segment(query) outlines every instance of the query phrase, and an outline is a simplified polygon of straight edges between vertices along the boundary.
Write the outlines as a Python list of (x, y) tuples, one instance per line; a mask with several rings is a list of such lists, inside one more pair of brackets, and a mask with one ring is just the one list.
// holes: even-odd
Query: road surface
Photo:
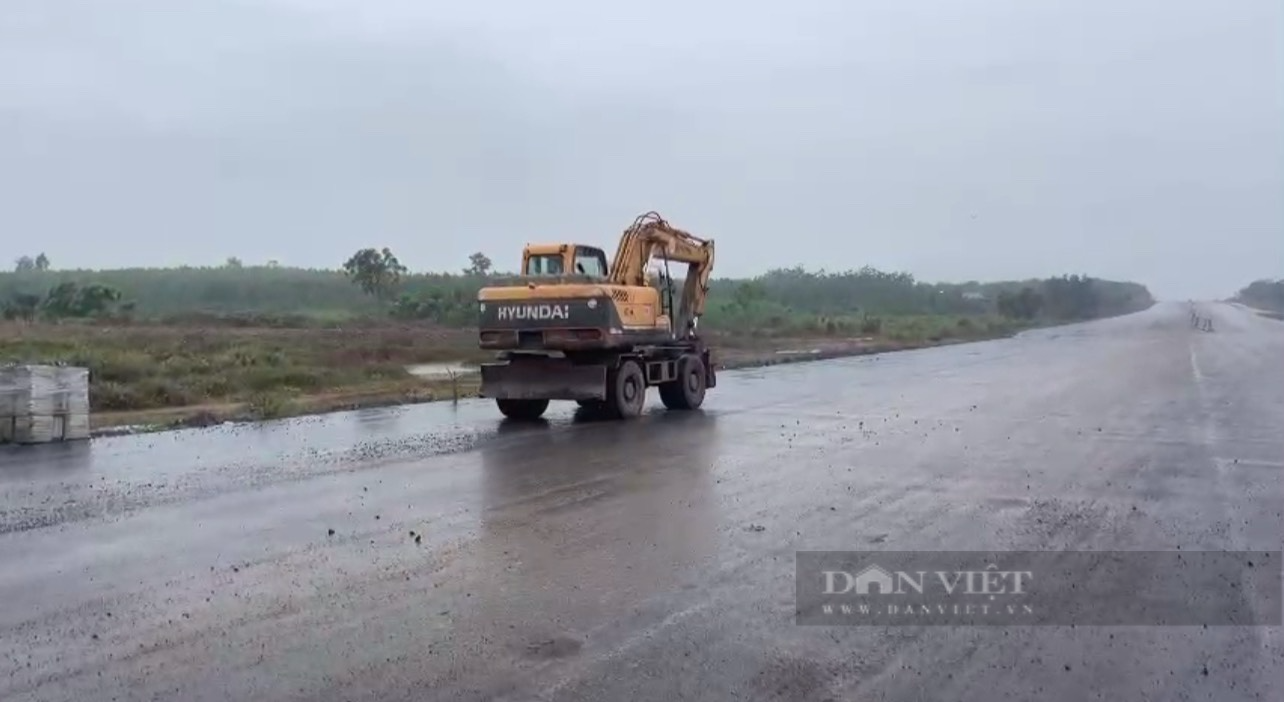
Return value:
[(487, 402), (422, 405), (0, 452), (0, 700), (725, 700), (729, 699), (1174, 700), (1279, 700), (1284, 668), (1278, 627), (800, 627), (794, 621), (794, 558), (798, 550), (1280, 550), (1284, 448), (1284, 325), (1235, 306), (1208, 303), (1215, 332), (1193, 330), (1184, 304), (1163, 304), (1131, 316), (1027, 333), (1013, 339), (723, 374), (703, 412), (666, 414), (659, 408), (630, 423), (585, 422), (554, 408), (545, 426), (504, 425)]

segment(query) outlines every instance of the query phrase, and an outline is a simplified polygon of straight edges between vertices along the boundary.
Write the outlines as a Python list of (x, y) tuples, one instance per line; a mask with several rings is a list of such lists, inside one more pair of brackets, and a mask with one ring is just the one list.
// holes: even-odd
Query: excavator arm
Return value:
[(649, 212), (638, 217), (622, 236), (610, 270), (609, 279), (612, 284), (631, 286), (646, 286), (646, 267), (654, 259), (688, 264), (675, 330), (681, 329), (684, 336), (694, 330), (698, 319), (704, 312), (714, 259), (714, 241), (696, 237), (689, 233), (671, 226), (657, 213)]

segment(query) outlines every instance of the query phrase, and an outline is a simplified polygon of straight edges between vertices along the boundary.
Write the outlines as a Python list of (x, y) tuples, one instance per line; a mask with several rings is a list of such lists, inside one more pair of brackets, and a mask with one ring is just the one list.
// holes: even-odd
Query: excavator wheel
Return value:
[(505, 417), (516, 420), (534, 420), (540, 418), (546, 410), (550, 401), (546, 399), (497, 399), (496, 402), (499, 410)]
[(659, 385), (662, 402), (669, 410), (690, 410), (699, 408), (703, 402), (706, 391), (706, 371), (702, 358), (693, 354), (686, 354), (679, 358), (677, 365), (677, 378), (673, 381)]
[(630, 419), (640, 415), (644, 406), (647, 387), (642, 369), (636, 361), (630, 359), (623, 361), (619, 367), (608, 374), (608, 398), (606, 402), (606, 408), (610, 415), (622, 419)]

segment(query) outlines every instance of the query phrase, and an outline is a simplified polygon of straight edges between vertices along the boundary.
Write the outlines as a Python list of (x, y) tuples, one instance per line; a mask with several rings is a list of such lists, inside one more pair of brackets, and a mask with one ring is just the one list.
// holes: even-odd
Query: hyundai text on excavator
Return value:
[[(512, 419), (539, 419), (551, 400), (573, 400), (591, 411), (622, 419), (640, 415), (648, 387), (657, 387), (664, 406), (675, 411), (700, 408), (708, 388), (716, 387), (716, 377), (709, 350), (697, 334), (697, 325), (705, 307), (714, 256), (714, 243), (673, 227), (653, 211), (640, 216), (624, 231), (609, 269), (603, 249), (574, 243), (529, 244), (523, 249), (521, 276), (479, 291), (479, 347), (499, 351), (497, 361), (481, 365), (480, 396), (495, 399), (501, 413)], [(670, 262), (687, 264), (685, 279), (675, 311), (673, 278), (667, 271)], [(655, 263), (663, 264), (664, 274), (652, 279), (648, 268)]]

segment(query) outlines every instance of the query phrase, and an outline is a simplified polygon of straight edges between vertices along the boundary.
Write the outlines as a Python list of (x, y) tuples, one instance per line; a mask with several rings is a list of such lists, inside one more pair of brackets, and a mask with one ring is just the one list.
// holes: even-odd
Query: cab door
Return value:
[(575, 246), (573, 265), (570, 273), (574, 275), (584, 275), (599, 278), (606, 278), (608, 274), (606, 257), (603, 251), (594, 247), (582, 246)]

